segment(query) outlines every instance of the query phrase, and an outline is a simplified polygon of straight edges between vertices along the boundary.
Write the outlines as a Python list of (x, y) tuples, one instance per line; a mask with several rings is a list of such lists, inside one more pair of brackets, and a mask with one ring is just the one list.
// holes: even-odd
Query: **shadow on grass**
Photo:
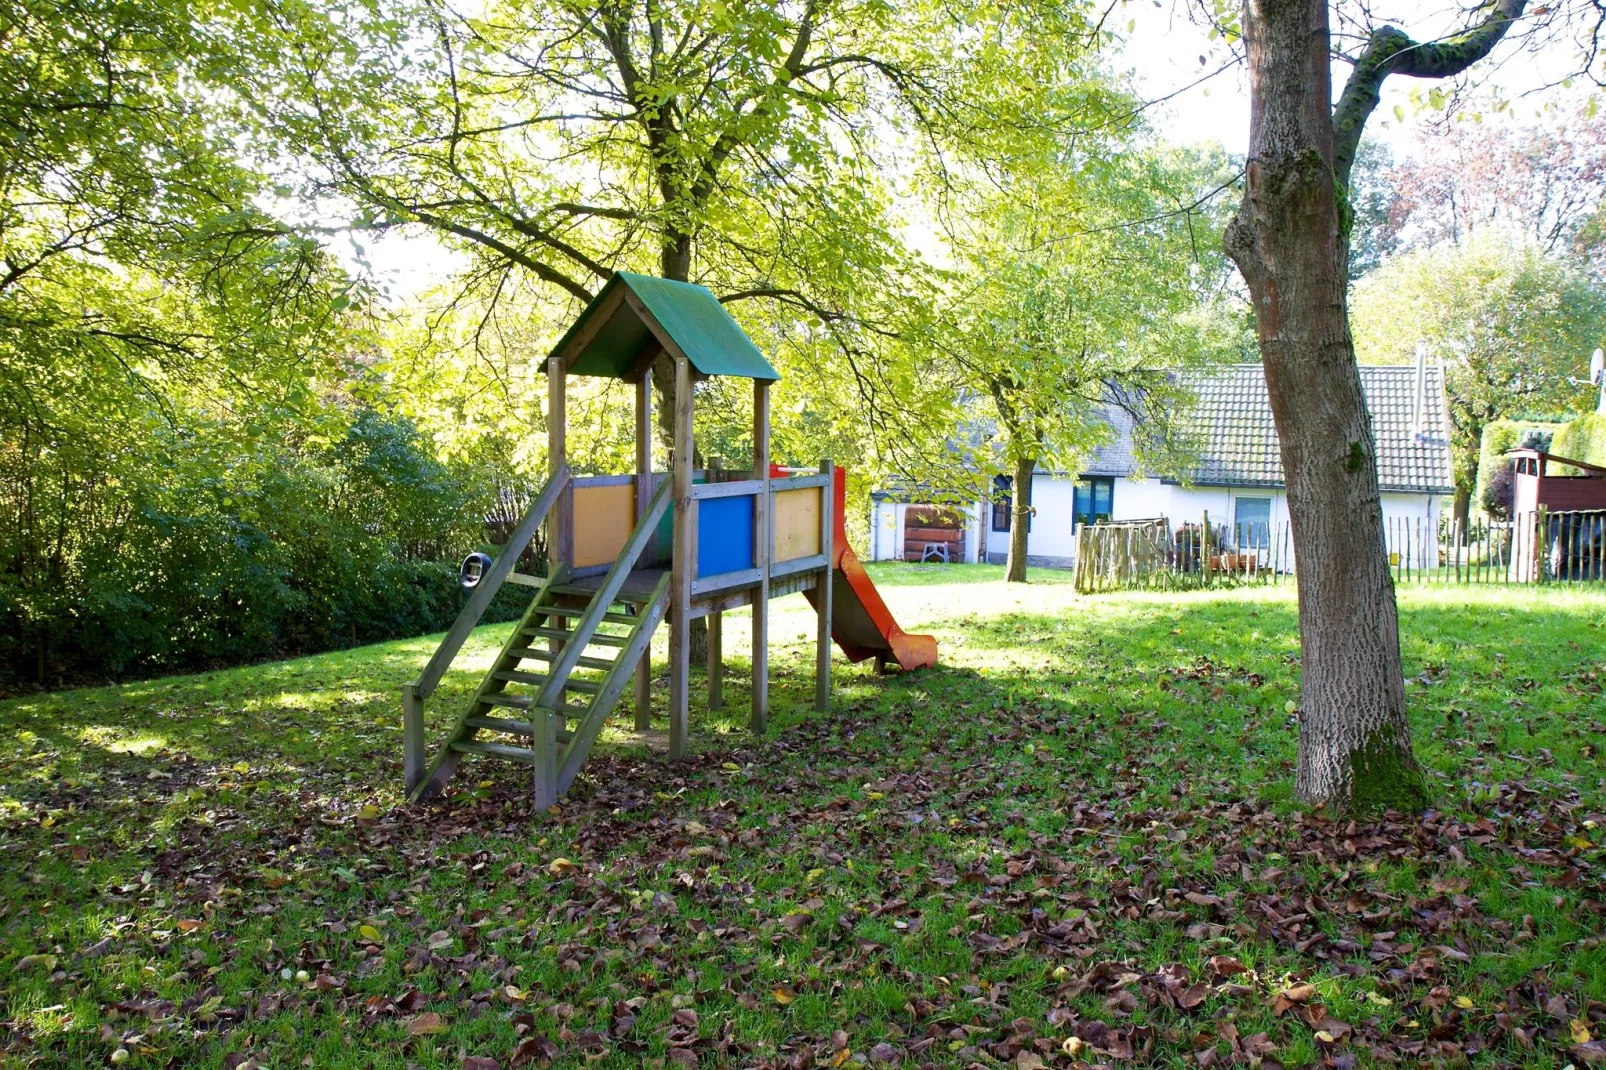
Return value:
[[(557, 816), (531, 813), (527, 772), (505, 763), (470, 763), (440, 804), (394, 809), (401, 776), (395, 693), (434, 649), (429, 638), (223, 673), (30, 698), (0, 705), (0, 839), (10, 865), (0, 866), (0, 994), (16, 1038), (68, 1063), (103, 1059), (98, 1026), (129, 1027), (108, 1005), (131, 997), (170, 1001), (192, 1026), (147, 1042), (183, 1064), (219, 1059), (232, 1019), (189, 1020), (213, 998), (232, 1011), (264, 997), (295, 1001), (252, 1011), (249, 1033), (278, 1066), (315, 1054), (300, 1038), (357, 1034), (368, 1048), (316, 1052), (321, 1065), (406, 1065), (398, 1020), (357, 1023), (346, 1005), (418, 986), (453, 1018), (452, 1049), (511, 1051), (506, 1013), (456, 1012), (469, 996), (516, 980), (544, 1032), (561, 1029), (551, 1002), (609, 1006), (622, 991), (687, 990), (755, 1042), (841, 1027), (881, 1040), (910, 997), (945, 999), (931, 978), (986, 978), (1000, 1021), (1044, 1013), (1044, 977), (1068, 952), (1031, 944), (992, 958), (961, 934), (978, 919), (988, 941), (1031, 930), (1039, 900), (1058, 917), (1096, 919), (1089, 956), (1139, 960), (1145, 968), (1226, 948), (1278, 976), (1332, 965), (1218, 904), (1202, 912), (1223, 930), (1203, 952), (1177, 921), (1191, 905), (1165, 900), (1166, 918), (1128, 915), (1188, 880), (1247, 905), (1282, 892), (1217, 859), (1258, 837), (1256, 873), (1293, 868), (1298, 889), (1354, 881), (1378, 902), (1404, 903), (1449, 864), (1436, 842), (1332, 862), (1344, 838), (1309, 832), (1288, 803), (1298, 651), (1293, 599), (1242, 592), (1084, 599), (1045, 583), (1040, 612), (988, 612), (989, 598), (1019, 594), (966, 586), (965, 609), (903, 623), (939, 634), (946, 663), (934, 671), (886, 677), (838, 665), (832, 713), (814, 713), (808, 643), (783, 643), (773, 662), (772, 733), (761, 741), (746, 733), (746, 663), (732, 658), (723, 710), (711, 714), (693, 690), (694, 757), (679, 766), (625, 747), (597, 752)], [(1604, 743), (1598, 604), (1537, 601), (1525, 604), (1407, 597), (1402, 626), (1417, 742), (1449, 810), (1495, 815), (1524, 849), (1558, 840), (1543, 823), (1604, 808), (1595, 756)], [(1584, 886), (1562, 888), (1469, 845), (1468, 890), (1509, 933), (1529, 915), (1537, 935), (1515, 956), (1469, 965), (1455, 985), (1485, 1003), (1534, 969), (1574, 985), (1601, 985), (1600, 950), (1576, 950)], [(776, 921), (815, 899), (821, 933), (845, 916), (857, 942), (845, 949)], [(826, 986), (786, 1012), (770, 996), (773, 985), (801, 983), (784, 961), (815, 963)], [(964, 909), (1011, 860), (1033, 875), (1002, 898)], [(1333, 988), (1335, 1014), (1382, 1014), (1358, 992)], [(278, 980), (292, 966), (330, 975), (331, 992)], [(474, 684), (471, 668), (444, 689), (435, 708), (450, 712)], [(668, 999), (640, 1029), (659, 1058)], [(14, 967), (49, 948), (61, 956), (59, 975)], [(468, 659), (489, 659), (504, 630), (477, 632)], [(361, 922), (383, 930), (377, 960), (354, 934)], [(892, 988), (861, 990), (868, 953)], [(1033, 881), (1070, 872), (1078, 883), (1069, 897)], [(472, 960), (426, 946), (443, 933)], [(982, 874), (949, 893), (962, 866)], [(1333, 915), (1321, 922), (1336, 935), (1353, 922)], [(1491, 804), (1478, 785), (1508, 784)], [(741, 949), (758, 932), (763, 954)], [(114, 951), (82, 956), (108, 938)]]

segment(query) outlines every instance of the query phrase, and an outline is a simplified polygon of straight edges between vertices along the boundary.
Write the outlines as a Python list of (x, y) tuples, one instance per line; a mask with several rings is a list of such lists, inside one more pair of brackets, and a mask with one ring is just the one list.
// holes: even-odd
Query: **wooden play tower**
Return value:
[[(851, 659), (895, 660), (906, 669), (935, 663), (935, 641), (899, 631), (840, 536), (841, 479), (828, 460), (807, 474), (773, 467), (770, 460), (770, 387), (780, 376), (710, 292), (700, 286), (620, 272), (613, 276), (564, 336), (545, 364), (549, 382), (549, 478), (495, 561), (480, 557), (465, 607), (418, 679), (403, 687), (406, 786), (413, 800), (440, 790), (466, 754), (500, 758), (533, 767), (535, 802), (545, 808), (567, 791), (626, 686), (635, 680), (635, 729), (651, 729), (650, 643), (660, 622), (669, 621), (668, 755), (675, 760), (687, 753), (691, 621), (708, 619), (708, 699), (711, 710), (721, 706), (723, 611), (752, 606), (752, 729), (765, 731), (768, 707), (768, 601), (801, 590), (818, 611), (814, 700), (820, 711), (829, 706), (834, 589), (842, 585), (850, 610), (836, 636)], [(606, 376), (634, 383), (635, 473), (574, 476), (566, 450), (566, 381), (569, 376)], [(533, 598), (471, 699), (430, 760), (426, 756), (424, 705), (497, 592), (507, 582), (533, 587)], [(694, 470), (693, 400), (695, 383), (714, 375), (753, 381), (753, 466), (749, 473)], [(652, 368), (664, 355), (674, 368), (676, 406), (669, 473), (652, 471)], [(546, 578), (518, 574), (514, 567), (544, 522), (548, 554)]]

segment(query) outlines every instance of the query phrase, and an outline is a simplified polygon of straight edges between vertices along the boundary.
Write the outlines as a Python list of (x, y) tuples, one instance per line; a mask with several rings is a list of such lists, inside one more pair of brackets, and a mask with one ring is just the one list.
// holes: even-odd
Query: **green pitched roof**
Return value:
[[(656, 338), (671, 352), (677, 348), (700, 375), (722, 375), (774, 381), (781, 377), (712, 293), (703, 286), (620, 271), (614, 275), (581, 314), (552, 351), (553, 357), (565, 352), (581, 332), (589, 333), (589, 339), (567, 365), (569, 374), (611, 377), (625, 377)], [(644, 316), (627, 300), (618, 300), (612, 293), (619, 287), (627, 288), (647, 311)], [(607, 315), (607, 321), (588, 331), (588, 324), (597, 314)], [(612, 311), (599, 313), (605, 306)]]

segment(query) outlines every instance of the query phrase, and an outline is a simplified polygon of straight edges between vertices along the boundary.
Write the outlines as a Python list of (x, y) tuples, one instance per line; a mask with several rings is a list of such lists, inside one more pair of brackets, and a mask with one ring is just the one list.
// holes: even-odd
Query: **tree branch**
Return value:
[(1523, 13), (1527, 0), (1493, 0), (1489, 13), (1481, 22), (1456, 35), (1439, 42), (1417, 43), (1397, 27), (1385, 25), (1374, 30), (1365, 49), (1358, 58), (1333, 113), (1335, 178), (1346, 189), (1361, 134), (1366, 122), (1379, 102), (1382, 84), (1391, 73), (1420, 78), (1447, 78), (1461, 73), (1488, 54)]

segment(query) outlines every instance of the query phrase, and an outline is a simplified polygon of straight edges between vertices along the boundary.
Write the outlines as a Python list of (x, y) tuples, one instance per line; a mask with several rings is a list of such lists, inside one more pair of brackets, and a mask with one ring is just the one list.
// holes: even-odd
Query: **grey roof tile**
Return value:
[[(1200, 462), (1187, 476), (1189, 482), (1207, 485), (1283, 487), (1279, 442), (1260, 363), (1243, 363), (1175, 373), (1196, 394), (1197, 404), (1183, 414), (1184, 433), (1192, 432), (1198, 443)], [(1373, 421), (1378, 448), (1379, 479), (1381, 490), (1441, 494), (1454, 492), (1442, 367), (1429, 365), (1425, 370), (1426, 405), (1421, 429), (1412, 428), (1417, 387), (1415, 366), (1360, 365), (1359, 371)], [(1115, 405), (1105, 405), (1105, 418), (1115, 433), (1092, 453), (1075, 473), (1056, 471), (1056, 475), (1133, 476), (1142, 470), (1133, 453), (1133, 419), (1127, 411)], [(994, 430), (988, 421), (974, 421), (964, 429), (971, 444), (984, 443)]]
[[(1191, 482), (1213, 485), (1283, 486), (1279, 441), (1270, 407), (1261, 364), (1238, 364), (1208, 371), (1182, 373), (1197, 397), (1197, 404), (1186, 419), (1200, 438), (1200, 463), (1189, 475)], [(1413, 427), (1417, 382), (1416, 367), (1366, 365), (1359, 368), (1377, 442), (1379, 482), (1382, 490), (1449, 494), (1453, 486), (1442, 368), (1431, 365), (1424, 370), (1426, 403), (1421, 428)]]

